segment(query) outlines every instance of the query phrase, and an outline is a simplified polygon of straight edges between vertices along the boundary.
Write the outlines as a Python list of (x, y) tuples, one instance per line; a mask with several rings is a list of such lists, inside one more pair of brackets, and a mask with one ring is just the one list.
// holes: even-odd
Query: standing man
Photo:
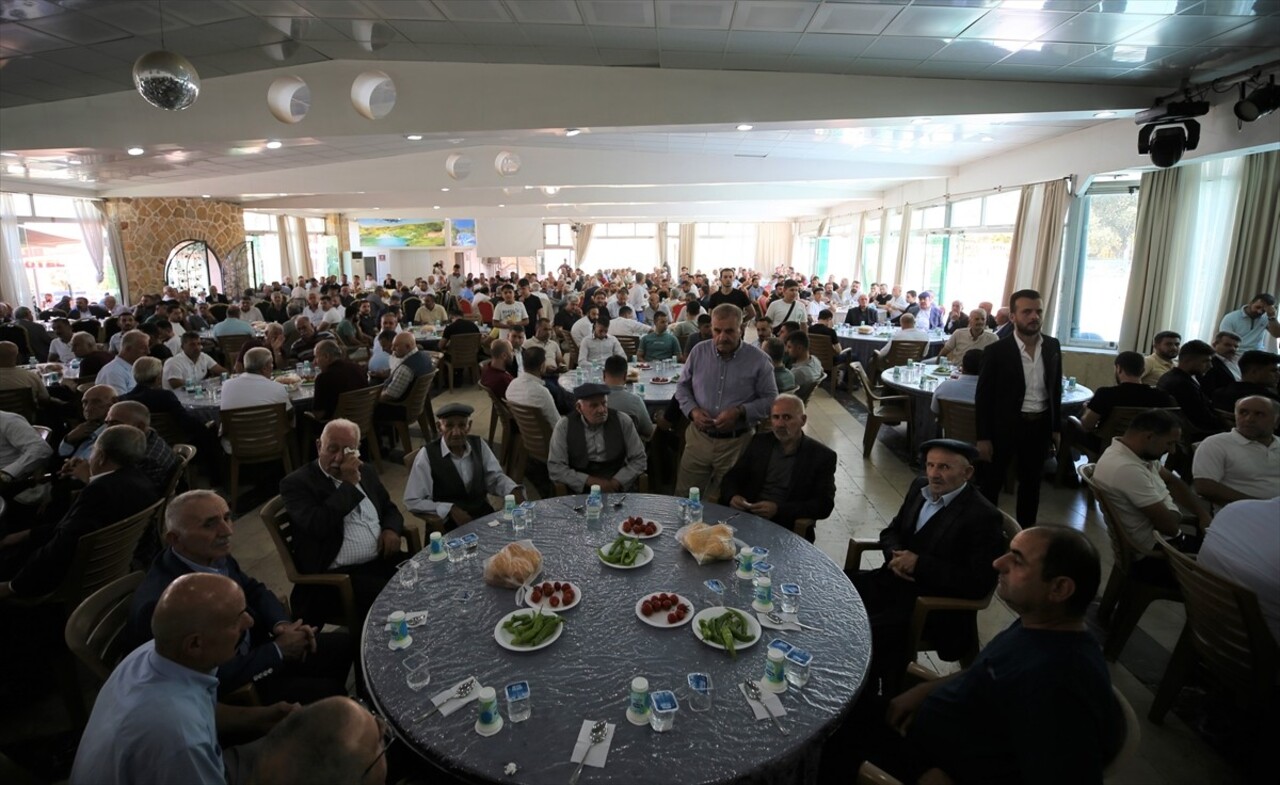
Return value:
[[(686, 496), (690, 487), (701, 487), (704, 501), (717, 499), (721, 481), (749, 444), (753, 426), (767, 415), (778, 392), (771, 362), (763, 352), (742, 342), (742, 310), (726, 302), (712, 312), (712, 339), (701, 343), (689, 355), (675, 395), (681, 410), (691, 421), (677, 478), (676, 495)], [(792, 281), (793, 301), (795, 285)]]
[[(1239, 335), (1241, 351), (1256, 350), (1275, 351), (1276, 339), (1280, 337), (1280, 323), (1277, 319), (1276, 297), (1267, 293), (1259, 293), (1248, 303), (1236, 311), (1226, 314), (1221, 321), (1219, 329)], [(1270, 345), (1265, 339), (1270, 335)]]
[(977, 446), (980, 460), (991, 461), (991, 470), (979, 481), (983, 493), (995, 506), (1009, 464), (1017, 462), (1017, 521), (1025, 528), (1036, 524), (1044, 462), (1047, 452), (1057, 447), (1060, 437), (1060, 406), (1062, 394), (1062, 374), (1060, 344), (1056, 338), (1042, 335), (1043, 302), (1039, 292), (1027, 289), (1014, 292), (1009, 301), (1014, 333), (987, 348), (977, 386), (976, 407)]
[(798, 301), (799, 285), (796, 281), (787, 278), (782, 285), (782, 298), (771, 303), (765, 314), (775, 326), (775, 335), (783, 323), (798, 322), (804, 325), (808, 320), (808, 313), (804, 305)]
[(720, 271), (718, 289), (710, 294), (706, 301), (707, 308), (712, 310), (722, 303), (730, 303), (750, 313), (754, 317), (758, 312), (756, 305), (741, 288), (734, 288), (734, 270), (726, 267)]

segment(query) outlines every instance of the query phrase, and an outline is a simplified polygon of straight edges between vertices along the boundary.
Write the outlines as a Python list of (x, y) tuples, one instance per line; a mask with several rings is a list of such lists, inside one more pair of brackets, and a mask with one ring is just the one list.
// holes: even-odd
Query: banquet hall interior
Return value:
[[(1224, 318), (1268, 295), (1280, 290), (1280, 0), (0, 0), (0, 302), (7, 305), (0, 341), (12, 341), (17, 308), (43, 332), (64, 296), (132, 308), (182, 290), (193, 315), (214, 290), (266, 307), (273, 281), (350, 280), (357, 300), (388, 278), (417, 302), (427, 276), (446, 298), (448, 272), (485, 279), (498, 303), (498, 278), (585, 286), (647, 277), (673, 292), (685, 273), (707, 275), (711, 289), (726, 267), (744, 292), (758, 275), (764, 308), (788, 278), (799, 282), (802, 309), (825, 296), (843, 346), (871, 370), (858, 333), (841, 326), (857, 295), (882, 282), (966, 315), (985, 301), (993, 324), (1015, 290), (1041, 292), (1044, 335), (1058, 338), (1067, 392), (1115, 386), (1118, 352), (1154, 355), (1163, 333), (1216, 345)], [(880, 536), (922, 470), (919, 444), (941, 431), (924, 386), (912, 393), (888, 367), (860, 383), (851, 367), (823, 362), (825, 376), (807, 391), (806, 434), (837, 453), (833, 512), (813, 527), (811, 543), (842, 569), (851, 539)], [(1134, 711), (1138, 743), (1104, 779), (1112, 784), (1257, 782), (1222, 719), (1224, 696), (1200, 667), (1159, 722), (1148, 716), (1189, 622), (1176, 585), (1146, 606), (1106, 664), (1113, 684)], [(17, 672), (0, 673), (0, 781), (66, 782), (85, 718), (68, 716), (64, 669), (32, 686)], [(263, 511), (280, 490), (280, 462), (242, 469), (229, 484), (224, 455), (193, 459), (181, 486), (218, 490), (236, 518), (230, 551), (242, 569), (284, 599), (294, 587)], [(1103, 593), (1125, 575), (1101, 499), (1079, 470), (1099, 462), (1106, 443), (1046, 462), (1036, 520), (1082, 531), (1102, 556)], [(506, 463), (513, 434), (478, 376), (442, 366), (428, 400), (435, 413), (455, 402), (474, 408), (471, 429)], [(430, 415), (384, 434), (375, 473), (423, 541), (431, 529), (405, 506), (408, 452), (440, 442)], [(678, 451), (649, 450), (649, 492), (675, 495)], [(983, 646), (1019, 616), (997, 595), (975, 617)], [(59, 435), (79, 422), (84, 390), (62, 382), (73, 397), (56, 399)], [(320, 427), (300, 415), (293, 451), (309, 462)], [(89, 710), (102, 679), (82, 666), (72, 687)], [(0, 533), (22, 531), (27, 507), (10, 502)], [(1087, 622), (1101, 643), (1114, 631), (1095, 601)], [(927, 650), (918, 662), (943, 676), (962, 667)], [(1278, 332), (1263, 332), (1256, 347), (1276, 355)], [(1006, 487), (997, 504), (1010, 518), (1018, 500)], [(1260, 661), (1278, 676), (1275, 638)], [(1258, 700), (1274, 722), (1275, 686)], [(112, 356), (117, 349), (104, 331), (93, 337)], [(1090, 411), (1085, 395), (1063, 418)], [(416, 782), (439, 782), (425, 763)], [(67, 656), (62, 638), (44, 644)]]

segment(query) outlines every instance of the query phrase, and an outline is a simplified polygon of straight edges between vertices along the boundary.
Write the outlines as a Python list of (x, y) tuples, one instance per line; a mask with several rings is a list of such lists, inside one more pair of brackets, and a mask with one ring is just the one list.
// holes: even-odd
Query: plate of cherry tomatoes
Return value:
[(644, 595), (637, 603), (635, 607), (637, 618), (651, 626), (664, 629), (679, 627), (689, 622), (693, 617), (695, 610), (689, 600), (680, 595), (673, 593), (658, 592)]
[(578, 586), (571, 582), (545, 581), (539, 584), (530, 585), (525, 595), (525, 603), (532, 608), (554, 611), (564, 611), (575, 607), (581, 602), (581, 593)]
[(647, 521), (640, 516), (630, 516), (620, 523), (617, 529), (619, 533), (641, 539), (650, 539), (659, 536), (664, 529), (663, 525), (654, 521)]

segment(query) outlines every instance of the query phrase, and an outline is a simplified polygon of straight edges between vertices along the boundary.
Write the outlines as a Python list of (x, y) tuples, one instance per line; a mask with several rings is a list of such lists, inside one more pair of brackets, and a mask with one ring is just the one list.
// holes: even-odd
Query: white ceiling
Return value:
[[(911, 179), (944, 177), (963, 165), (1099, 123), (1093, 113), (1107, 108), (1125, 116), (1188, 77), (1199, 81), (1280, 59), (1280, 0), (370, 0), (0, 0), (0, 185), (8, 190), (65, 189), (122, 196), (207, 194), (278, 209), (344, 210), (521, 210), (524, 214), (779, 217), (810, 214), (838, 202), (867, 198)], [(151, 108), (131, 91), (131, 61), (162, 44), (188, 57), (204, 78), (196, 106), (176, 115)], [(373, 66), (392, 74), (400, 96), (386, 120), (357, 122), (319, 107), (327, 86)], [(266, 83), (279, 74), (301, 74), (312, 86), (314, 111), (296, 127), (279, 124), (261, 111)], [(518, 177), (482, 176), (492, 152), (517, 151), (527, 164)], [(443, 174), (443, 158), (460, 151), (476, 160), (477, 176), (457, 184)], [(507, 95), (485, 88), (495, 77), (521, 86)], [(123, 153), (133, 143), (146, 148), (140, 157)], [(566, 127), (584, 127), (580, 136), (565, 137)], [(267, 139), (281, 139), (281, 149), (264, 149)], [(733, 130), (743, 119), (755, 124), (750, 131)]]

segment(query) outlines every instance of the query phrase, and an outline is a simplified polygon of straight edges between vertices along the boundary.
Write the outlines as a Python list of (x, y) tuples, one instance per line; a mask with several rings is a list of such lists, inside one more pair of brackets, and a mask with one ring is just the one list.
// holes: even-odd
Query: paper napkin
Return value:
[[(610, 722), (606, 727), (606, 734), (604, 740), (592, 747), (586, 759), (586, 765), (598, 768), (604, 768), (616, 726)], [(596, 720), (583, 720), (571, 758), (571, 763), (580, 763), (590, 743), (590, 732)]]
[(740, 683), (737, 688), (747, 699), (757, 721), (768, 719), (770, 710), (773, 715), (778, 717), (785, 716), (786, 711), (777, 694), (766, 691), (761, 684), (756, 682), (762, 694), (763, 704), (749, 697), (744, 686)]
[[(473, 675), (449, 687), (431, 698), (432, 703), (438, 707), (440, 715), (446, 717), (450, 715), (467, 704), (478, 699), (482, 687)], [(461, 698), (454, 697), (458, 688), (469, 680), (475, 682), (474, 686), (466, 696)]]

